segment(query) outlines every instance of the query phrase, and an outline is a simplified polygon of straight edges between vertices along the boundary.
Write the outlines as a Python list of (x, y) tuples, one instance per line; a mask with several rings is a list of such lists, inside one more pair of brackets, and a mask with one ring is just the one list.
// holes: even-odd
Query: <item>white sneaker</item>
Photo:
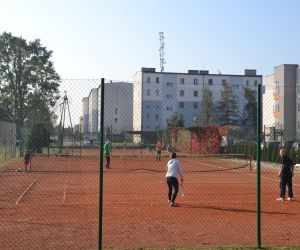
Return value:
[(284, 201), (284, 199), (280, 197), (275, 199), (278, 201)]
[(292, 201), (294, 199), (290, 197), (287, 198), (288, 201)]

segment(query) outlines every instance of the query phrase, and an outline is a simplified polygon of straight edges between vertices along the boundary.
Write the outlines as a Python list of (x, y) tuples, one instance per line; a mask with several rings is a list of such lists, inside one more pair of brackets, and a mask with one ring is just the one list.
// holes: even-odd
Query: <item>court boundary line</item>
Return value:
[(18, 199), (15, 204), (18, 205), (20, 201), (23, 197), (33, 185), (37, 180), (40, 176), (39, 174), (35, 179), (27, 188), (21, 195)]

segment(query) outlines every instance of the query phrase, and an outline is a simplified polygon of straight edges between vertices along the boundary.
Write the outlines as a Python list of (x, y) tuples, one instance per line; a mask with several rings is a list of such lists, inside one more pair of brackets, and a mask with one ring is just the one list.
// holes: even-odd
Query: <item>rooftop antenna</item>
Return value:
[(164, 57), (165, 56), (164, 49), (165, 44), (164, 41), (164, 32), (159, 32), (160, 40), (160, 50), (159, 48), (160, 54), (160, 64), (161, 72), (164, 72), (164, 64), (166, 64), (166, 61)]

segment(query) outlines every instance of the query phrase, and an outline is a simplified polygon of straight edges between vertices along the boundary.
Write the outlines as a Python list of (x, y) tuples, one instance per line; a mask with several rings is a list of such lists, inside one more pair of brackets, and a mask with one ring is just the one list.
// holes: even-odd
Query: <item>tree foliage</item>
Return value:
[(176, 112), (172, 114), (169, 120), (169, 127), (174, 127), (172, 128), (180, 127), (184, 127), (184, 121), (180, 115)]
[(211, 90), (207, 88), (205, 88), (203, 94), (202, 105), (201, 120), (203, 125), (209, 125), (213, 121), (214, 117), (213, 115), (215, 111), (215, 105), (213, 102), (213, 94)]
[(243, 125), (246, 126), (256, 126), (257, 120), (257, 108), (256, 91), (245, 87), (244, 90), (244, 97), (246, 101), (243, 112)]
[(28, 147), (33, 151), (38, 153), (42, 153), (42, 148), (48, 146), (50, 141), (50, 134), (49, 132), (43, 123), (36, 123), (32, 126), (31, 131), (29, 138)]
[(45, 108), (47, 106), (49, 107), (54, 106), (59, 97), (58, 94), (58, 90), (60, 79), (54, 68), (52, 61), (50, 59), (52, 55), (52, 51), (48, 51), (45, 47), (41, 45), (40, 40), (36, 40), (28, 42), (21, 37), (16, 37), (9, 33), (4, 32), (0, 37), (0, 101), (1, 107), (0, 112), (6, 120), (16, 123), (17, 129), (17, 136), (20, 141), (22, 139), (20, 135), (21, 127), (23, 127), (25, 119), (31, 112), (41, 106), (41, 102)]
[(239, 114), (237, 97), (234, 94), (232, 89), (228, 82), (227, 82), (223, 84), (223, 90), (221, 91), (221, 95), (220, 99), (217, 103), (216, 108), (216, 121), (218, 124), (225, 125), (239, 125), (240, 121), (240, 117)]

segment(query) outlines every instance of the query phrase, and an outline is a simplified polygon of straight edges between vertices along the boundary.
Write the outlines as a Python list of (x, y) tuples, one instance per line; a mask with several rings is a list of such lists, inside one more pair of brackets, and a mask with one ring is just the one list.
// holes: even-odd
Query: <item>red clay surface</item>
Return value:
[[(245, 168), (228, 171), (202, 172), (191, 172), (198, 170), (221, 170), (228, 167), (242, 166), (243, 162), (189, 158), (179, 158), (185, 171), (185, 195), (177, 198), (178, 207), (170, 208), (167, 203), (167, 189), (165, 181), (165, 168), (168, 158), (164, 157), (161, 162), (156, 162), (153, 154), (148, 157), (125, 157), (126, 151), (120, 158), (121, 152), (114, 151), (111, 164), (112, 169), (104, 172), (103, 231), (103, 246), (121, 248), (155, 247), (159, 248), (172, 247), (195, 247), (229, 245), (256, 246), (256, 174)], [(47, 248), (60, 249), (90, 249), (97, 248), (98, 241), (99, 159), (86, 157), (92, 152), (84, 152), (84, 157), (66, 157), (34, 158), (32, 164), (32, 173), (14, 172), (15, 169), (23, 167), (21, 159), (1, 165), (0, 182), (0, 235), (1, 249), (43, 249)], [(291, 202), (277, 202), (279, 184), (276, 172), (271, 170), (262, 172), (262, 245), (283, 246), (300, 246), (300, 238), (297, 234), (300, 230), (300, 180), (298, 172), (294, 178), (294, 188), (295, 200)]]

